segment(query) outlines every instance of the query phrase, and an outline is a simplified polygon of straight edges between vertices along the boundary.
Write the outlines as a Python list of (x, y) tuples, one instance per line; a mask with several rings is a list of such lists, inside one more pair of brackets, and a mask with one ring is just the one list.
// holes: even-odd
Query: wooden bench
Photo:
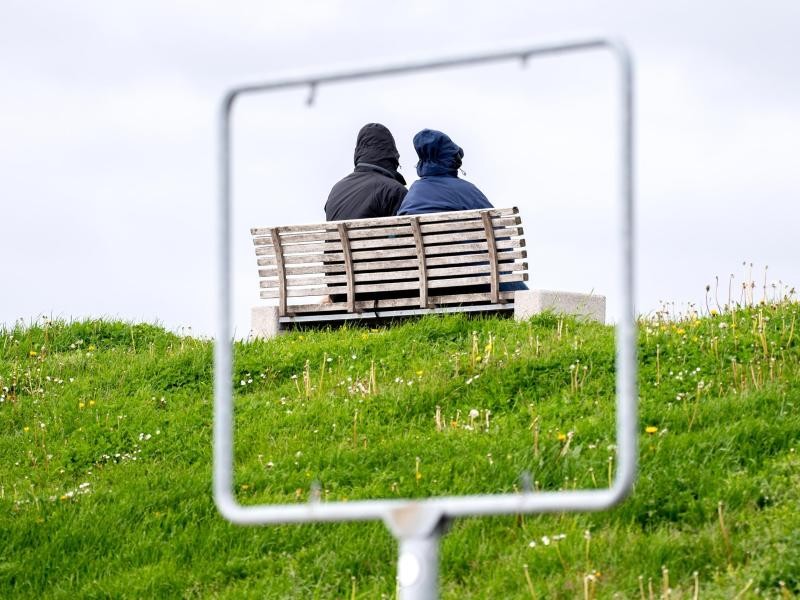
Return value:
[[(436, 312), (514, 312), (514, 291), (504, 291), (509, 283), (527, 281), (526, 249), (518, 208), (454, 212), (330, 222), (315, 224), (251, 229), (259, 270), (261, 297), (277, 304), (272, 311), (254, 309), (253, 320), (255, 334), (267, 337), (292, 324), (399, 317)], [(334, 299), (324, 304), (325, 296)]]

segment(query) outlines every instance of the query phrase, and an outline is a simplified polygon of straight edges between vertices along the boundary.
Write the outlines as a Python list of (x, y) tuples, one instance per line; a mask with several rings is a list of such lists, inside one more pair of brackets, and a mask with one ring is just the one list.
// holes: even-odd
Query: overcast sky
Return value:
[[(723, 303), (730, 272), (742, 280), (742, 261), (753, 262), (760, 281), (768, 264), (768, 280), (800, 284), (800, 67), (800, 2), (776, 2), (410, 2), (379, 5), (373, 2), (29, 2), (5, 0), (0, 15), (0, 207), (0, 324), (47, 314), (67, 319), (100, 316), (160, 322), (172, 329), (191, 326), (196, 333), (213, 333), (217, 118), (219, 100), (227, 87), (293, 73), (316, 73), (348, 66), (372, 66), (604, 34), (622, 37), (634, 52), (637, 78), (637, 165), (638, 311), (648, 313), (664, 301), (704, 303), (705, 285), (720, 276)], [(320, 88), (313, 107), (306, 106), (306, 89), (247, 99), (237, 105), (234, 121), (235, 319), (239, 335), (247, 331), (249, 306), (259, 303), (255, 262), (248, 227), (321, 221), (329, 187), (351, 170), (356, 131), (366, 122), (381, 121), (395, 133), (408, 183), (415, 179), (412, 135), (424, 127), (444, 130), (465, 149), (464, 170), (497, 207), (519, 206), (524, 219), (533, 287), (607, 293), (612, 320), (618, 307), (616, 283), (616, 112), (613, 62), (605, 53), (594, 53), (451, 71)]]

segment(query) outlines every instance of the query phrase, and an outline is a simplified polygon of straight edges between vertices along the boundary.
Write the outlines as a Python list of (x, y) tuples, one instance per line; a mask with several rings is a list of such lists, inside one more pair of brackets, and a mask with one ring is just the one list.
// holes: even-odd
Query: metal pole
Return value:
[(425, 504), (412, 503), (403, 508), (392, 511), (386, 515), (385, 520), (387, 526), (399, 542), (399, 552), (397, 568), (397, 579), (400, 600), (435, 600), (438, 596), (439, 542), (448, 522), (441, 512)]
[(400, 600), (435, 600), (438, 596), (438, 571), (439, 563), (438, 552), (441, 535), (437, 530), (426, 537), (416, 538), (404, 538), (399, 540), (399, 553), (397, 569), (397, 574)]

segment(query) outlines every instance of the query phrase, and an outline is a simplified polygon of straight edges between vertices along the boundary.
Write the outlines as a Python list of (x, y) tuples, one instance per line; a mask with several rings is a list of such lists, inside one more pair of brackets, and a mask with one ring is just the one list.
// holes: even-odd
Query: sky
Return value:
[[(705, 287), (719, 277), (719, 302), (727, 302), (729, 275), (737, 275), (733, 295), (751, 267), (757, 283), (800, 285), (800, 69), (800, 5), (795, 1), (543, 2), (327, 2), (79, 1), (67, 3), (5, 0), (0, 14), (0, 325), (45, 316), (70, 320), (99, 317), (160, 323), (173, 330), (212, 335), (216, 316), (215, 252), (219, 102), (228, 87), (295, 74), (317, 74), (345, 68), (370, 67), (606, 35), (623, 39), (633, 52), (636, 72), (636, 307), (648, 315), (664, 302), (705, 306)], [(611, 321), (618, 313), (615, 65), (607, 54), (596, 52), (368, 81), (319, 87), (312, 106), (304, 89), (246, 98), (237, 104), (233, 120), (234, 320), (238, 337), (248, 333), (250, 307), (259, 304), (256, 265), (248, 228), (320, 222), (329, 188), (351, 170), (356, 131), (366, 122), (382, 122), (393, 131), (401, 154), (401, 169), (410, 184), (416, 177), (412, 135), (426, 127), (445, 131), (465, 150), (464, 171), (497, 207), (519, 206), (529, 249), (530, 287), (606, 294)]]

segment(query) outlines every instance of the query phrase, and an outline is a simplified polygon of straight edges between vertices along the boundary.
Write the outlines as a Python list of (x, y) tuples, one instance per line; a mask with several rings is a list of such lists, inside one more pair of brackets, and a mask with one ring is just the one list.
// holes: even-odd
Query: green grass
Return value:
[[(381, 522), (241, 528), (225, 523), (211, 500), (212, 350), (210, 342), (175, 336), (156, 326), (103, 321), (48, 323), (1, 332), (0, 362), (0, 597), (139, 598), (144, 597), (393, 598), (397, 545)], [(528, 473), (538, 490), (606, 487), (615, 462), (613, 329), (544, 315), (526, 323), (455, 316), (423, 319), (388, 328), (295, 332), (272, 341), (237, 344), (235, 352), (236, 488), (245, 504), (307, 502), (313, 485), (327, 501), (515, 491)], [(444, 598), (640, 598), (640, 585), (658, 598), (667, 584), (673, 598), (692, 598), (697, 584), (700, 598), (790, 597), (800, 592), (800, 462), (795, 451), (800, 441), (800, 304), (782, 302), (672, 323), (643, 320), (639, 335), (641, 444), (639, 475), (632, 496), (613, 510), (589, 514), (534, 515), (456, 520), (442, 542), (441, 587)]]

